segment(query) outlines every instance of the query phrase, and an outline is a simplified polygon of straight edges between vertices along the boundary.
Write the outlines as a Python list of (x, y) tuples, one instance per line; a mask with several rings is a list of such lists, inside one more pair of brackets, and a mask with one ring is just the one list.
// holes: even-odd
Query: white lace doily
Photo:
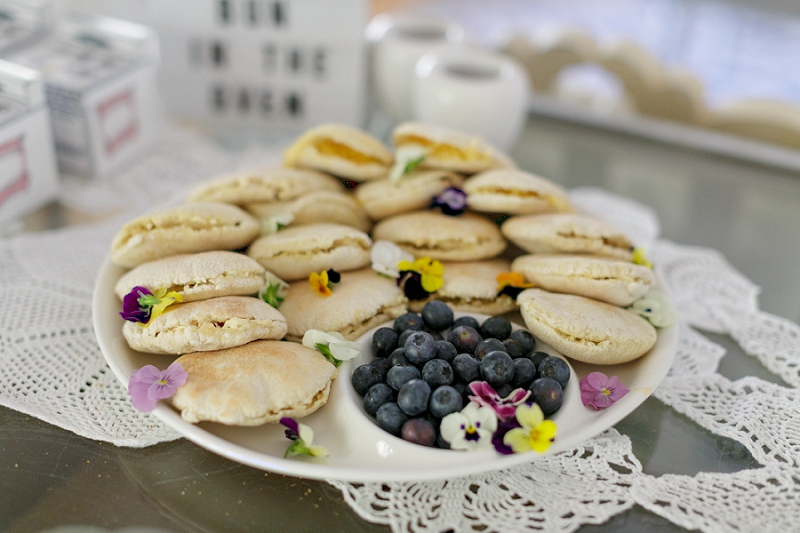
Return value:
[[(329, 481), (341, 490), (348, 504), (365, 520), (390, 525), (393, 531), (574, 531), (584, 524), (599, 524), (637, 504), (681, 526), (702, 531), (792, 531), (800, 519), (800, 392), (800, 326), (757, 309), (758, 288), (733, 268), (718, 251), (682, 246), (658, 238), (659, 225), (652, 209), (601, 190), (587, 188), (571, 191), (574, 204), (609, 220), (645, 244), (682, 318), (679, 349), (670, 373), (654, 394), (657, 398), (711, 432), (738, 441), (762, 467), (733, 474), (702, 473), (695, 476), (665, 475), (657, 478), (643, 473), (628, 437), (612, 429), (573, 450), (501, 471), (437, 482), (357, 484)], [(86, 437), (123, 446), (143, 447), (179, 437), (156, 419), (132, 409), (127, 392), (107, 368), (92, 331), (91, 304), (94, 279), (116, 230), (130, 217), (185, 192), (190, 185), (219, 172), (278, 161), (280, 149), (227, 151), (196, 134), (171, 129), (155, 154), (118, 179), (101, 185), (68, 180), (62, 201), (72, 208), (91, 213), (120, 213), (108, 222), (0, 239), (0, 286), (5, 302), (0, 308), (0, 362), (4, 370), (0, 382), (0, 403)], [(692, 328), (730, 334), (744, 350), (790, 386), (784, 387), (751, 376), (731, 382), (716, 371), (725, 351)]]

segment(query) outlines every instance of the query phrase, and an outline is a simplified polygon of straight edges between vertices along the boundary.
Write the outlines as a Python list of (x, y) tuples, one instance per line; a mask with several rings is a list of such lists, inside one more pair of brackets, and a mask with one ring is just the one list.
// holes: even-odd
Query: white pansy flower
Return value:
[(427, 150), (416, 146), (407, 146), (396, 149), (395, 156), (395, 162), (389, 173), (389, 182), (396, 183), (404, 176), (411, 173), (424, 159), (427, 155)]
[(295, 217), (290, 213), (280, 213), (261, 220), (261, 235), (270, 235), (276, 233), (292, 223)]
[(654, 327), (663, 328), (670, 326), (676, 322), (678, 317), (667, 296), (664, 292), (657, 290), (651, 290), (641, 298), (632, 303), (627, 309), (641, 316), (649, 321)]
[(371, 263), (371, 267), (379, 273), (397, 279), (399, 275), (398, 265), (401, 261), (406, 260), (413, 263), (414, 257), (410, 254), (404, 251), (393, 242), (384, 240), (378, 240), (373, 243), (370, 253)]
[(270, 305), (276, 308), (281, 304), (288, 294), (289, 290), (289, 284), (267, 270), (265, 277), (265, 282), (258, 294), (260, 298)]
[(352, 359), (359, 355), (361, 351), (361, 347), (358, 343), (346, 340), (343, 335), (337, 332), (325, 332), (313, 329), (306, 331), (301, 342), (306, 347), (320, 351), (327, 359), (337, 366), (343, 361)]
[(461, 412), (450, 414), (443, 418), (440, 427), (441, 437), (450, 444), (451, 449), (468, 451), (492, 448), (491, 438), (497, 427), (497, 416), (491, 407), (481, 406), (471, 401)]

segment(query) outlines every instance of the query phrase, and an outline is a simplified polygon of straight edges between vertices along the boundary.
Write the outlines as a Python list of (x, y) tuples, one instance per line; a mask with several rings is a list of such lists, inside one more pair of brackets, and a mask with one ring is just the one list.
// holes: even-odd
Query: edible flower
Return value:
[(275, 215), (262, 219), (261, 224), (261, 235), (270, 235), (278, 232), (292, 223), (295, 217), (290, 213), (280, 213)]
[(644, 249), (640, 247), (632, 247), (631, 250), (631, 259), (633, 263), (644, 266), (648, 268), (652, 269), (653, 267), (652, 263), (646, 257)]
[(288, 457), (294, 455), (305, 455), (313, 457), (329, 457), (327, 449), (322, 446), (313, 444), (313, 430), (308, 425), (302, 424), (291, 418), (284, 417), (280, 419), (280, 423), (286, 427), (285, 436), (292, 441), (285, 452), (284, 457)]
[(520, 388), (513, 391), (505, 398), (501, 398), (489, 383), (485, 381), (475, 381), (469, 384), (469, 388), (472, 393), (469, 397), (469, 400), (478, 404), (478, 405), (492, 408), (501, 422), (514, 417), (517, 407), (525, 402), (531, 394), (531, 391)]
[(465, 210), (467, 203), (467, 194), (461, 189), (454, 187), (450, 187), (434, 198), (430, 205), (430, 209), (440, 208), (445, 215), (452, 216), (461, 215)]
[(514, 300), (524, 289), (534, 287), (534, 284), (526, 282), (524, 275), (517, 272), (502, 272), (496, 276), (497, 286), (497, 296), (508, 295)]
[(411, 173), (423, 162), (427, 155), (427, 151), (419, 147), (412, 146), (398, 148), (395, 154), (395, 161), (393, 166), (390, 170), (388, 178), (391, 183), (396, 183), (405, 176)]
[(352, 359), (361, 353), (361, 346), (355, 342), (346, 340), (342, 334), (337, 332), (326, 332), (311, 329), (305, 332), (301, 343), (306, 347), (320, 351), (326, 359), (337, 367), (344, 361)]
[(580, 380), (581, 400), (584, 406), (591, 406), (597, 410), (609, 407), (629, 392), (627, 388), (621, 383), (616, 375), (609, 378), (601, 372), (592, 372)]
[(398, 263), (398, 268), (401, 272), (406, 271), (412, 271), (420, 274), (420, 281), (422, 289), (429, 293), (436, 292), (443, 284), (443, 266), (438, 260), (434, 260), (428, 257), (423, 257), (415, 260), (413, 263), (408, 260), (404, 260)]
[(443, 439), (450, 444), (452, 450), (478, 450), (492, 447), (492, 436), (497, 427), (497, 418), (493, 409), (470, 402), (462, 411), (445, 416), (441, 421), (440, 432)]
[(370, 253), (371, 263), (371, 267), (380, 274), (392, 278), (399, 278), (400, 275), (398, 265), (401, 261), (410, 262), (414, 261), (414, 257), (410, 254), (404, 251), (397, 245), (391, 241), (383, 240), (378, 240), (373, 243)]
[(500, 421), (497, 428), (492, 437), (492, 444), (497, 452), (504, 455), (510, 455), (514, 453), (513, 449), (508, 445), (504, 443), (505, 436), (511, 429), (520, 428), (521, 426), (515, 416), (506, 420)]
[(167, 289), (159, 289), (154, 293), (145, 287), (141, 286), (135, 286), (123, 299), (122, 311), (119, 315), (125, 320), (139, 323), (142, 327), (146, 327), (155, 319), (165, 312), (166, 308), (174, 303), (183, 301), (182, 295), (174, 291), (167, 292)]
[(641, 298), (633, 302), (627, 309), (648, 320), (654, 327), (661, 328), (670, 326), (677, 321), (677, 314), (674, 310), (667, 296), (664, 292), (657, 290), (651, 290)]
[(261, 299), (273, 307), (277, 309), (284, 300), (288, 294), (289, 288), (289, 284), (270, 272), (266, 271), (265, 282), (258, 294)]
[(524, 404), (517, 407), (515, 417), (520, 426), (509, 430), (503, 438), (503, 443), (511, 448), (515, 454), (532, 450), (541, 453), (545, 452), (553, 442), (557, 431), (557, 425), (551, 420), (546, 420), (540, 407), (535, 403), (531, 405)]
[(328, 297), (332, 295), (331, 284), (340, 282), (341, 278), (339, 273), (332, 269), (326, 271), (316, 272), (312, 272), (309, 277), (309, 282), (313, 290), (322, 296)]
[(179, 387), (183, 386), (187, 380), (188, 374), (179, 362), (173, 362), (164, 372), (152, 365), (147, 365), (134, 371), (129, 379), (128, 388), (133, 406), (141, 412), (149, 412), (154, 411), (157, 401), (173, 396)]

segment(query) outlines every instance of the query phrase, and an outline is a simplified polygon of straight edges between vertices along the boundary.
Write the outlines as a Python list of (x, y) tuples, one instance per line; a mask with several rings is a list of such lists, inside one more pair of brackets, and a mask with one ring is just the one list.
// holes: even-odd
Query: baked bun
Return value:
[(300, 341), (307, 330), (313, 329), (329, 332), (340, 332), (347, 340), (355, 340), (363, 333), (380, 324), (389, 321), (406, 312), (407, 299), (394, 280), (380, 275), (370, 268), (356, 271), (342, 273), (340, 282), (333, 286), (332, 295), (326, 297), (316, 293), (307, 280), (291, 283), (288, 294), (279, 308), (286, 318), (288, 328), (287, 339)]
[(309, 130), (294, 142), (284, 153), (284, 162), (286, 166), (320, 170), (353, 181), (363, 181), (385, 177), (393, 162), (393, 156), (390, 150), (380, 141), (362, 130), (349, 126), (338, 124), (324, 124)]
[(472, 174), (495, 168), (516, 167), (512, 160), (481, 138), (456, 129), (417, 122), (406, 122), (395, 127), (392, 133), (392, 140), (398, 154), (411, 150), (426, 155), (417, 168), (422, 169), (441, 169), (466, 174)]
[(136, 286), (142, 286), (155, 293), (159, 289), (176, 292), (181, 295), (184, 303), (222, 296), (257, 294), (265, 281), (265, 269), (253, 259), (243, 254), (229, 251), (211, 251), (194, 254), (179, 254), (141, 264), (123, 275), (118, 281), (114, 291), (121, 300)]
[(370, 250), (372, 242), (367, 234), (354, 228), (338, 224), (327, 223), (290, 227), (273, 234), (260, 237), (247, 249), (247, 254), (280, 278), (287, 281), (307, 278), (313, 272), (332, 269), (342, 272), (362, 268), (370, 263)]
[(260, 203), (251, 203), (244, 206), (245, 210), (259, 219), (264, 219), (283, 214), (290, 214), (294, 217), (290, 226), (296, 226), (323, 223), (335, 223), (353, 227), (366, 233), (372, 228), (372, 221), (363, 207), (352, 195), (342, 192), (320, 191), (309, 193), (292, 200), (278, 202)]
[(656, 330), (647, 320), (627, 310), (582, 296), (552, 293), (539, 289), (527, 289), (516, 297), (521, 313), (527, 327), (534, 336), (566, 356), (582, 362), (600, 365), (606, 365), (624, 363), (635, 359), (650, 351), (657, 339)]
[(465, 181), (463, 188), (467, 195), (467, 203), (470, 209), (477, 211), (515, 215), (563, 212), (571, 212), (572, 208), (566, 191), (555, 183), (530, 173), (514, 169), (498, 169), (484, 172), (473, 176)]
[(503, 235), (522, 249), (532, 253), (577, 253), (597, 255), (628, 261), (632, 259), (631, 251), (632, 244), (628, 237), (610, 223), (589, 216), (577, 214), (542, 214), (515, 216), (510, 218), (503, 223), (501, 230)]
[(210, 351), (233, 347), (260, 339), (282, 339), (287, 331), (286, 320), (280, 312), (258, 298), (242, 296), (226, 296), (211, 299), (172, 305), (161, 315), (154, 319), (145, 327), (136, 322), (126, 321), (123, 327), (123, 335), (132, 349), (147, 353), (180, 354), (197, 351)]
[(595, 256), (571, 254), (557, 255), (533, 254), (519, 257), (512, 262), (511, 270), (523, 274), (528, 282), (533, 283), (536, 287), (555, 292), (581, 295), (619, 306), (627, 306), (646, 294), (655, 283), (655, 278), (652, 270), (644, 266), (625, 261), (616, 260)]
[(345, 188), (341, 181), (333, 176), (312, 170), (281, 167), (274, 167), (233, 173), (220, 176), (196, 186), (191, 192), (188, 199), (189, 202), (217, 202), (228, 203), (240, 206), (256, 202), (265, 203), (289, 201), (309, 193), (321, 191), (344, 192)]
[(464, 181), (464, 177), (451, 172), (440, 170), (417, 171), (403, 177), (396, 182), (385, 179), (364, 183), (355, 189), (355, 196), (371, 218), (377, 221), (398, 214), (428, 208), (434, 198), (450, 187), (460, 187)]
[(500, 254), (507, 246), (496, 224), (481, 216), (468, 213), (458, 216), (449, 216), (436, 212), (427, 210), (397, 215), (383, 220), (373, 228), (373, 239), (391, 241), (407, 252), (417, 257), (425, 256), (442, 261), (472, 261), (492, 258)]
[(187, 382), (168, 400), (180, 412), (183, 419), (191, 423), (208, 421), (237, 426), (252, 426), (279, 421), (282, 417), (300, 418), (312, 413), (326, 403), (336, 368), (319, 353), (296, 343), (276, 341), (256, 341), (237, 347), (209, 352), (189, 353), (176, 359), (188, 374)]
[(501, 259), (470, 262), (443, 262), (443, 286), (426, 300), (411, 300), (408, 306), (411, 311), (420, 312), (425, 303), (431, 300), (440, 300), (446, 303), (455, 311), (499, 315), (517, 308), (514, 299), (507, 295), (498, 295), (498, 286), (497, 277), (500, 273), (509, 272), (510, 268), (508, 261)]
[(233, 250), (245, 247), (260, 234), (260, 225), (256, 219), (238, 207), (222, 203), (196, 203), (183, 205), (143, 215), (129, 222), (123, 226), (112, 241), (111, 256), (114, 264), (130, 268), (145, 262), (181, 253), (192, 253), (215, 250)]

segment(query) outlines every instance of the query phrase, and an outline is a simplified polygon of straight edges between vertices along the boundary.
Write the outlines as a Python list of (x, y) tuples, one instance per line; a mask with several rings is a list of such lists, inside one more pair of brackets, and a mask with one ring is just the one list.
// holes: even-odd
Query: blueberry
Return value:
[(443, 336), (442, 336), (441, 332), (433, 330), (429, 328), (425, 327), (424, 329), (423, 327), (423, 331), (430, 334), (435, 340), (443, 340)]
[(533, 362), (528, 359), (523, 357), (523, 358), (514, 359), (513, 361), (515, 368), (514, 378), (511, 383), (513, 388), (520, 388), (527, 389), (535, 378), (536, 376), (536, 368), (533, 364)]
[(401, 333), (398, 337), (398, 347), (404, 347), (405, 343), (410, 335), (420, 330), (415, 330), (409, 329)]
[(436, 340), (428, 333), (422, 331), (418, 331), (411, 334), (405, 342), (404, 347), (406, 352), (405, 355), (409, 361), (413, 364), (420, 366), (434, 358), (436, 354)]
[(474, 318), (470, 316), (462, 316), (462, 317), (455, 319), (452, 327), (455, 328), (461, 326), (466, 326), (471, 327), (476, 330), (479, 330), (480, 326), (479, 322)]
[(450, 363), (452, 362), (455, 357), (458, 353), (454, 345), (446, 340), (440, 340), (436, 342), (436, 358), (441, 359)]
[(375, 331), (372, 340), (372, 352), (375, 357), (388, 357), (397, 346), (398, 334), (393, 329), (386, 327), (382, 327)]
[(431, 447), (435, 445), (437, 432), (432, 423), (427, 420), (420, 418), (413, 418), (406, 421), (401, 428), (401, 438), (406, 441), (425, 446)]
[(518, 342), (510, 338), (503, 341), (502, 342), (505, 351), (514, 359), (525, 357), (528, 353), (522, 345)]
[(453, 344), (459, 353), (466, 353), (473, 354), (477, 346), (483, 339), (476, 329), (468, 326), (459, 326), (450, 330), (448, 334), (447, 341)]
[(452, 384), (453, 388), (459, 393), (462, 398), (462, 405), (469, 402), (469, 397), (472, 393), (467, 384), (461, 381), (457, 381)]
[(432, 415), (438, 418), (442, 418), (452, 413), (461, 411), (463, 404), (463, 399), (458, 390), (451, 386), (447, 385), (443, 385), (435, 389), (431, 395), (429, 403), (429, 409)]
[(551, 378), (558, 382), (561, 387), (564, 388), (570, 380), (570, 369), (565, 360), (555, 356), (550, 356), (542, 360), (542, 361), (537, 368), (538, 376), (541, 378)]
[(488, 338), (480, 342), (475, 349), (474, 355), (478, 360), (482, 360), (485, 355), (493, 351), (507, 351), (502, 342), (496, 339), (492, 338)]
[(526, 356), (534, 363), (538, 370), (538, 368), (541, 363), (545, 358), (550, 356), (546, 352), (536, 351), (531, 353)]
[(480, 369), (481, 363), (468, 353), (460, 353), (454, 359), (452, 365), (457, 377), (466, 384), (480, 379)]
[(370, 388), (364, 396), (363, 404), (366, 412), (375, 417), (379, 408), (384, 404), (394, 400), (394, 391), (389, 386), (384, 383), (377, 383)]
[(399, 390), (397, 398), (397, 403), (403, 412), (411, 416), (416, 416), (424, 413), (427, 409), (429, 400), (431, 393), (431, 389), (429, 385), (421, 379), (412, 379), (404, 384)]
[(442, 331), (452, 326), (454, 319), (454, 315), (452, 309), (444, 302), (436, 300), (432, 300), (424, 305), (421, 311), (421, 315), (424, 322), (427, 326), (435, 331)]
[(515, 389), (509, 384), (505, 384), (496, 390), (496, 394), (497, 393), (499, 397), (504, 398), (508, 397), (513, 391)]
[(381, 377), (381, 381), (385, 382), (390, 365), (389, 360), (384, 357), (380, 357), (372, 360), (368, 364), (376, 368), (380, 371)]
[(404, 331), (411, 329), (417, 331), (422, 330), (424, 326), (421, 316), (415, 313), (408, 312), (396, 318), (393, 325), (393, 329), (398, 335)]
[(493, 388), (497, 389), (502, 386), (508, 384), (513, 380), (515, 369), (513, 361), (509, 355), (502, 351), (494, 351), (487, 354), (480, 362), (480, 373), (482, 378), (490, 384)]
[(534, 336), (528, 331), (523, 329), (513, 330), (509, 337), (510, 339), (515, 341), (522, 345), (524, 349), (526, 354), (534, 352), (536, 345), (536, 340)]
[(432, 389), (444, 385), (448, 385), (452, 383), (454, 378), (454, 372), (452, 366), (444, 360), (438, 359), (432, 359), (423, 366), (421, 374), (422, 379), (430, 385)]
[(489, 318), (482, 323), (480, 327), (480, 333), (485, 338), (495, 338), (501, 341), (507, 339), (510, 335), (512, 331), (511, 323), (505, 317), (499, 316)]
[(387, 374), (386, 383), (395, 390), (400, 390), (404, 384), (411, 380), (420, 378), (421, 376), (420, 370), (416, 367), (410, 364), (400, 364), (390, 368)]
[(561, 407), (563, 400), (563, 392), (561, 387), (558, 382), (550, 378), (538, 378), (531, 383), (530, 388), (532, 392), (531, 399), (540, 406), (545, 416), (555, 412)]
[(403, 425), (408, 420), (408, 416), (400, 409), (397, 403), (393, 402), (387, 402), (380, 406), (376, 413), (377, 422), (379, 427), (388, 432), (399, 437)]
[(370, 387), (382, 381), (380, 370), (375, 367), (368, 364), (364, 364), (356, 368), (353, 372), (351, 378), (352, 385), (358, 394), (362, 396), (366, 394)]
[(400, 364), (410, 364), (405, 354), (405, 348), (396, 348), (390, 355), (387, 359), (391, 368)]

